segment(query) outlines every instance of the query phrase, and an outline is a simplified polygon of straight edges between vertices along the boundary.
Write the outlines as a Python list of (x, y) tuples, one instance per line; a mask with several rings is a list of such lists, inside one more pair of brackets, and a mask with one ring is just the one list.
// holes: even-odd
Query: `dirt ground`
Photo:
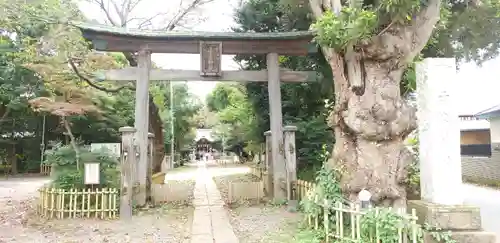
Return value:
[(47, 221), (31, 217), (22, 224), (10, 225), (4, 225), (0, 227), (0, 242), (53, 243), (71, 243), (110, 242), (115, 243), (136, 242), (144, 243), (155, 242), (188, 243), (190, 239), (191, 218), (193, 209), (190, 207), (174, 208), (170, 207), (160, 207), (141, 212), (130, 221), (114, 220), (71, 219)]
[(231, 220), (235, 233), (238, 237), (241, 243), (274, 243), (293, 242), (293, 235), (295, 235), (299, 223), (302, 219), (302, 215), (299, 213), (292, 213), (287, 211), (285, 207), (275, 207), (268, 204), (266, 205), (262, 204), (252, 206), (238, 207), (230, 210)]
[[(129, 242), (138, 243), (189, 243), (193, 212), (193, 208), (184, 204), (169, 204), (159, 207), (137, 212), (132, 221), (80, 219), (74, 220), (43, 220), (36, 215), (34, 210), (36, 190), (49, 181), (45, 178), (35, 177), (31, 178), (18, 178), (0, 179), (0, 243), (7, 242), (40, 243), (75, 243), (100, 242), (123, 243)], [(287, 212), (285, 208), (267, 204), (247, 205), (239, 204), (234, 207), (228, 208), (231, 222), (241, 243), (270, 243), (293, 242), (290, 236), (294, 235), (297, 223), (302, 218), (300, 214)], [(254, 181), (258, 179), (249, 173), (248, 167), (237, 165), (225, 167), (210, 167), (209, 171), (214, 174), (214, 179), (223, 197), (227, 199), (227, 185), (229, 181)], [(196, 172), (196, 167), (184, 167), (173, 171), (167, 175), (166, 182), (170, 184), (182, 184), (187, 197), (191, 198)]]
[[(285, 207), (279, 207), (263, 202), (241, 202), (234, 204), (227, 208), (231, 217), (231, 222), (235, 232), (241, 243), (272, 243), (293, 242), (293, 237), (302, 218), (302, 214), (288, 212)], [(225, 167), (215, 168), (210, 168), (211, 172), (214, 176), (214, 180), (224, 199), (227, 200), (228, 194), (228, 182), (242, 182), (259, 181), (259, 179), (253, 175), (249, 174), (250, 171), (248, 167), (243, 165), (229, 165)]]
[[(75, 243), (100, 242), (123, 243), (127, 242), (140, 243), (160, 242), (171, 243), (189, 243), (193, 208), (184, 204), (166, 204), (162, 206), (137, 212), (132, 221), (114, 220), (102, 220), (86, 219), (46, 220), (42, 219), (35, 214), (35, 208), (37, 189), (49, 182), (48, 177), (23, 177), (21, 178), (0, 178), (0, 243), (7, 242), (40, 243)], [(175, 171), (167, 176), (168, 183), (179, 185), (188, 190), (185, 195), (191, 197), (194, 180), (193, 181), (195, 168), (189, 168)]]

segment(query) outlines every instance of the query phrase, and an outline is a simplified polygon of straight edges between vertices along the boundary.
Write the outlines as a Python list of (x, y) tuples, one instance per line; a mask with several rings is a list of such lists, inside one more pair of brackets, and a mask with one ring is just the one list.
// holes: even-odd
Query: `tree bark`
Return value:
[(150, 93), (149, 100), (149, 122), (150, 130), (155, 136), (153, 142), (153, 164), (152, 162), (153, 173), (161, 172), (161, 166), (162, 160), (165, 154), (164, 136), (163, 131), (163, 123), (160, 117), (159, 110), (155, 103), (151, 94)]
[(404, 68), (390, 70), (381, 62), (371, 62), (365, 60), (363, 65), (365, 72), (365, 81), (364, 93), (359, 96), (347, 85), (340, 85), (336, 92), (340, 99), (330, 117), (330, 123), (334, 128), (336, 140), (332, 157), (329, 161), (329, 165), (342, 170), (341, 186), (346, 196), (353, 201), (357, 201), (357, 195), (361, 190), (366, 189), (372, 193), (372, 200), (377, 204), (386, 206), (405, 207), (406, 203), (406, 189), (404, 184), (407, 174), (407, 167), (411, 161), (411, 154), (405, 146), (404, 141), (408, 134), (416, 128), (415, 111), (400, 97), (399, 84)]
[(76, 139), (73, 134), (71, 128), (71, 126), (68, 121), (66, 117), (62, 116), (61, 118), (63, 123), (63, 125), (65, 128), (69, 138), (70, 138), (70, 143), (73, 148), (75, 152), (77, 170), (79, 171), (80, 169), (80, 152), (78, 148), (78, 146), (76, 142)]
[[(439, 19), (440, 0), (429, 0), (414, 17), (410, 22), (404, 24), (392, 23), (370, 39), (357, 43), (345, 50), (336, 50), (322, 45), (322, 52), (332, 68), (335, 81), (335, 105), (329, 116), (329, 124), (334, 130), (336, 142), (328, 166), (342, 170), (340, 182), (344, 194), (352, 201), (356, 201), (358, 192), (365, 189), (372, 193), (372, 201), (377, 205), (405, 208), (407, 195), (404, 183), (408, 173), (407, 168), (411, 161), (411, 155), (403, 143), (406, 138), (416, 127), (415, 110), (407, 104), (400, 94), (400, 84), (405, 68), (423, 48), (432, 34), (432, 30)], [(327, 9), (338, 13), (342, 6), (339, 0), (308, 0), (314, 17), (319, 18)]]

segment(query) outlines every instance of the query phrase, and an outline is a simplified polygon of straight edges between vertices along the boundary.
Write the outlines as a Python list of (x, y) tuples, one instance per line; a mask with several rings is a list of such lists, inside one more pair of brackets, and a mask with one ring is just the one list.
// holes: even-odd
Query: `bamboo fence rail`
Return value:
[[(351, 203), (347, 206), (340, 202), (331, 203), (325, 200), (320, 203), (316, 197), (314, 202), (323, 209), (322, 216), (316, 217), (308, 216), (308, 225), (316, 230), (324, 231), (325, 237), (325, 242), (336, 242), (339, 240), (342, 242), (365, 243), (378, 243), (382, 242), (381, 233), (381, 229), (386, 227), (383, 222), (375, 221), (375, 228), (367, 237), (366, 232), (362, 236), (362, 229), (367, 227), (362, 225), (362, 217), (367, 214), (367, 209), (361, 209), (358, 204)], [(415, 209), (413, 209), (411, 215), (402, 210), (395, 210), (400, 217), (400, 223), (392, 231), (393, 233), (389, 237), (396, 240), (390, 242), (405, 243), (418, 243), (418, 237), (421, 233), (422, 229), (417, 223), (417, 218)], [(370, 208), (369, 210), (375, 210), (375, 216), (380, 215), (382, 208)]]
[(295, 187), (296, 189), (295, 200), (299, 200), (300, 201), (306, 198), (310, 192), (311, 192), (315, 189), (316, 185), (315, 183), (310, 182), (302, 180), (297, 180)]
[(39, 194), (37, 211), (39, 215), (49, 218), (56, 218), (60, 219), (67, 218), (91, 218), (91, 217), (103, 219), (105, 218), (112, 219), (117, 217), (118, 207), (118, 198), (119, 194), (117, 188), (89, 189), (72, 189), (68, 190), (44, 187), (39, 189)]
[[(310, 215), (307, 218), (309, 226), (315, 229), (324, 231), (326, 242), (336, 242), (340, 240), (341, 242), (366, 243), (366, 236), (362, 240), (362, 217), (369, 211), (360, 208), (359, 204), (340, 202), (329, 202), (325, 200), (320, 203), (317, 198), (312, 199), (315, 204), (319, 206), (322, 210), (322, 216), (314, 217)], [(421, 233), (421, 229), (417, 222), (417, 218), (415, 210), (410, 214), (400, 210), (396, 212), (400, 217), (401, 223), (394, 233), (398, 243), (417, 243), (417, 238)], [(306, 199), (311, 196), (316, 187), (315, 183), (302, 180), (297, 180), (295, 186), (296, 190), (295, 199), (300, 201)], [(381, 223), (370, 236), (368, 242), (381, 243), (379, 228), (385, 227)], [(264, 168), (252, 167), (250, 172), (254, 175), (262, 179), (263, 173), (267, 173)], [(375, 215), (378, 215), (382, 209), (380, 208), (373, 208)]]
[(50, 175), (51, 170), (52, 166), (50, 165), (45, 164), (41, 164), (40, 167), (40, 174), (45, 175)]

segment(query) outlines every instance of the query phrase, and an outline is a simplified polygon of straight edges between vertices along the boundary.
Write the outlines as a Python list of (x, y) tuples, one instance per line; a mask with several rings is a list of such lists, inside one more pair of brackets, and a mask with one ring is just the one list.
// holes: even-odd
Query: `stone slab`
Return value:
[(189, 190), (190, 188), (184, 184), (173, 184), (167, 183), (165, 184), (151, 184), (151, 190), (152, 196), (155, 204), (166, 202), (182, 202), (190, 200), (190, 195)]
[(242, 182), (234, 183), (230, 182), (229, 185), (229, 191), (228, 193), (229, 199), (232, 203), (241, 199), (256, 199), (261, 200), (264, 196), (264, 186), (262, 181), (258, 181), (260, 182)]
[(211, 208), (211, 216), (212, 216), (211, 220), (213, 227), (213, 234), (215, 242), (220, 243), (232, 243), (239, 242), (235, 234), (232, 226), (230, 223), (229, 218), (226, 211), (223, 207), (215, 206)]
[(481, 219), (480, 210), (478, 207), (465, 205), (457, 205), (453, 206), (436, 204), (420, 200), (408, 201), (408, 209), (410, 210), (415, 209), (418, 217), (417, 223), (422, 225), (426, 224), (445, 230), (481, 230)]
[(206, 170), (204, 165), (199, 165), (199, 175), (195, 186), (193, 204), (195, 207), (193, 218), (191, 233), (191, 243), (238, 243), (239, 241), (235, 234), (231, 224), (220, 193), (210, 175)]
[(201, 234), (197, 235), (191, 235), (191, 243), (213, 243), (214, 241), (212, 234)]
[[(462, 232), (453, 232), (451, 233), (452, 239), (456, 241), (456, 243), (496, 243), (496, 233), (477, 231), (464, 231)], [(424, 242), (427, 243), (442, 243), (440, 242), (435, 240), (430, 234), (431, 233), (424, 233)]]
[(211, 221), (211, 213), (208, 207), (198, 207), (194, 209), (193, 218), (191, 230), (192, 235), (200, 235), (207, 234), (211, 235), (212, 233), (212, 228), (210, 223)]

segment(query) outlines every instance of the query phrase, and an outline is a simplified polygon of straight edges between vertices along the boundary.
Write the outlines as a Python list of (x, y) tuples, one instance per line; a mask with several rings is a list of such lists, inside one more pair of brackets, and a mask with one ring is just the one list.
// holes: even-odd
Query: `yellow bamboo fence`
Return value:
[[(367, 209), (361, 209), (359, 205), (352, 203), (345, 204), (341, 202), (330, 202), (325, 200), (321, 201), (316, 197), (313, 199), (315, 204), (321, 208), (322, 212), (321, 216), (315, 217), (308, 215), (307, 219), (308, 225), (316, 230), (324, 231), (325, 238), (326, 242), (339, 242), (366, 243), (366, 234), (363, 240), (361, 230), (363, 226), (362, 217), (369, 212)], [(417, 224), (417, 220), (416, 211), (413, 209), (410, 215), (403, 210), (396, 210), (401, 222), (394, 231), (394, 235), (398, 243), (418, 243), (418, 236), (422, 234), (421, 226)], [(317, 184), (302, 180), (296, 181), (296, 190), (295, 199), (300, 201), (312, 196)], [(376, 226), (374, 231), (369, 237), (369, 242), (381, 242), (379, 229), (384, 227), (383, 222), (380, 222), (380, 225)], [(388, 210), (381, 208), (371, 208), (368, 210), (374, 210), (375, 215), (381, 214), (383, 210)], [(257, 176), (263, 171), (259, 168), (252, 168), (252, 173)]]
[[(340, 202), (330, 202), (324, 199), (321, 203), (316, 196), (315, 203), (323, 209), (322, 216), (315, 217), (308, 215), (308, 225), (318, 231), (324, 231), (325, 238), (325, 242), (342, 242), (365, 243), (371, 242), (376, 243), (382, 242), (381, 235), (381, 230), (388, 227), (382, 222), (375, 221), (375, 226), (373, 231), (368, 235), (362, 235), (362, 228), (367, 228), (363, 224), (362, 218), (369, 212), (375, 213), (375, 217), (382, 214), (384, 210), (395, 210), (379, 208), (361, 209), (358, 204), (351, 203), (347, 206)], [(411, 214), (407, 214), (405, 210), (396, 210), (400, 221), (395, 228), (391, 228), (392, 230), (391, 238), (397, 240), (390, 242), (407, 243), (417, 243), (419, 235), (422, 235), (422, 229), (417, 223), (416, 211), (413, 209)], [(384, 232), (386, 236), (388, 232)]]
[(315, 183), (310, 182), (302, 180), (297, 180), (296, 185), (296, 189), (295, 200), (299, 200), (300, 201), (306, 198), (310, 192), (312, 192), (315, 188)]
[(89, 189), (72, 189), (68, 190), (53, 188), (44, 188), (39, 189), (38, 214), (44, 217), (61, 219), (66, 218), (89, 218), (112, 219), (117, 217), (118, 207), (118, 198), (119, 194), (117, 188)]
[(45, 164), (41, 164), (40, 167), (40, 174), (44, 175), (48, 175), (46, 176), (50, 175), (52, 166), (50, 165)]

